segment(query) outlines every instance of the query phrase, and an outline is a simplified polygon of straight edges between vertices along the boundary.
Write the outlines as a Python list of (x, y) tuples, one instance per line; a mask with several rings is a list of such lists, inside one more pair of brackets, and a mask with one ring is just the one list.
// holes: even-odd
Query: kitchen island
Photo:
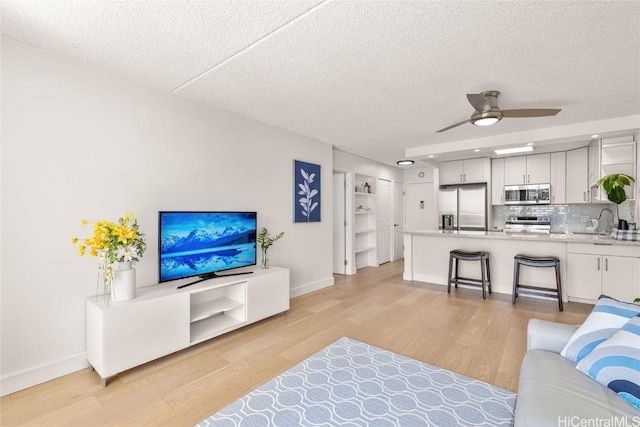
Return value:
[[(492, 291), (511, 295), (513, 280), (513, 260), (515, 255), (522, 254), (533, 256), (554, 256), (560, 258), (563, 300), (592, 303), (603, 293), (619, 299), (627, 301), (640, 296), (640, 242), (615, 240), (608, 236), (567, 233), (540, 234), (536, 233), (510, 233), (487, 231), (414, 230), (405, 232), (404, 243), (405, 252), (404, 279), (446, 285), (449, 262), (449, 252), (454, 249), (489, 252), (490, 256)], [(521, 268), (521, 283), (555, 288), (555, 274), (552, 268)], [(477, 262), (461, 262), (459, 275), (474, 278), (480, 278), (480, 269)]]

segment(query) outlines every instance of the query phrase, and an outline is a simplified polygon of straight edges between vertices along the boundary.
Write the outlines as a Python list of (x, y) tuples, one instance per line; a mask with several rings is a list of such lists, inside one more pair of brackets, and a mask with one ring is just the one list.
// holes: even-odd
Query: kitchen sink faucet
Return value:
[(600, 220), (602, 216), (603, 212), (607, 211), (609, 214), (610, 221), (609, 222), (610, 225), (608, 230), (605, 231), (609, 232), (612, 231), (614, 222), (614, 219), (612, 210), (608, 208), (603, 208), (600, 212), (597, 219)]

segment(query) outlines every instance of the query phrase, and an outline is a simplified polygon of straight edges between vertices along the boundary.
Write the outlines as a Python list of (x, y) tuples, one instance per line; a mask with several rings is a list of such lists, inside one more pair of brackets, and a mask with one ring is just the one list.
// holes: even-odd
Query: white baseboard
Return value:
[(329, 287), (334, 285), (334, 278), (332, 277), (316, 282), (299, 286), (290, 290), (290, 298), (292, 298), (316, 291), (324, 288)]
[(87, 359), (86, 352), (81, 352), (65, 358), (45, 364), (23, 370), (5, 375), (0, 380), (0, 396), (4, 396), (48, 381), (77, 371), (89, 367)]

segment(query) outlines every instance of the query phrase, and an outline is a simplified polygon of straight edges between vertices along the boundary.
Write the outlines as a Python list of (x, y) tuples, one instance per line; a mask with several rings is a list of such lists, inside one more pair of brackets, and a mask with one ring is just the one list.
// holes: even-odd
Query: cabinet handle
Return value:
[(586, 196), (586, 192), (583, 192), (583, 199), (586, 203), (587, 199)]
[(597, 270), (600, 271), (600, 258), (598, 258), (597, 261)]
[(605, 258), (605, 271), (608, 271), (608, 258)]
[(528, 173), (527, 178), (527, 182), (530, 183), (530, 176)]
[(467, 173), (463, 174), (463, 182), (466, 182), (466, 174)]
[(527, 175), (523, 174), (523, 183), (527, 184), (526, 183), (526, 176)]
[(463, 182), (463, 176), (464, 175), (460, 174), (460, 182)]

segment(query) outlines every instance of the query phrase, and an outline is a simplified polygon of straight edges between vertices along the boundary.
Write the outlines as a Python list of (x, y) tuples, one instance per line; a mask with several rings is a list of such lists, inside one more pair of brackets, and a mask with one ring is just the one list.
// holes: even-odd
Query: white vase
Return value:
[(111, 299), (114, 301), (124, 301), (134, 299), (136, 296), (136, 271), (131, 261), (126, 262), (115, 262), (112, 267), (113, 277), (111, 285)]

